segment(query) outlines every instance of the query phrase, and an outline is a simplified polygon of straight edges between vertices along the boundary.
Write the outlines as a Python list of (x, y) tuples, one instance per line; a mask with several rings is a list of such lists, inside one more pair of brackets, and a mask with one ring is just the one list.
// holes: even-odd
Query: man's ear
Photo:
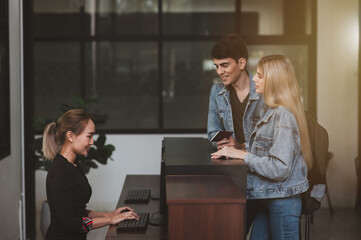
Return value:
[(241, 57), (238, 61), (238, 65), (241, 70), (244, 70), (246, 67), (247, 60), (246, 59), (242, 57), (242, 59)]
[(74, 138), (74, 133), (71, 131), (67, 131), (65, 135), (66, 135), (66, 139), (71, 143), (73, 142)]

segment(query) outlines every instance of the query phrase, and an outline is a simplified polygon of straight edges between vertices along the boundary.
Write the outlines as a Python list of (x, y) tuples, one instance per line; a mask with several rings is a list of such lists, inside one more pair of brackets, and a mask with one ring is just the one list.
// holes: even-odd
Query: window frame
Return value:
[[(164, 124), (163, 119), (164, 115), (162, 90), (163, 86), (163, 43), (175, 41), (179, 42), (184, 41), (190, 42), (201, 41), (216, 41), (222, 37), (222, 35), (202, 36), (178, 35), (164, 35), (162, 23), (163, 19), (162, 0), (158, 0), (158, 34), (149, 36), (143, 35), (114, 36), (110, 35), (99, 36), (90, 36), (83, 34), (83, 36), (59, 37), (33, 37), (34, 42), (53, 42), (64, 41), (79, 42), (81, 47), (81, 70), (80, 70), (82, 90), (81, 95), (85, 97), (85, 61), (84, 54), (86, 42), (100, 42), (104, 41), (111, 42), (156, 42), (158, 47), (158, 82), (157, 86), (158, 90), (158, 128), (150, 129), (123, 129), (119, 128), (115, 129), (99, 129), (99, 131), (108, 134), (116, 134), (129, 133), (133, 134), (186, 133), (206, 133), (206, 127), (199, 129), (186, 129), (182, 128), (176, 129), (164, 128)], [(316, 87), (317, 51), (317, 1), (311, 1), (311, 34), (307, 35), (306, 34), (262, 35), (242, 35), (241, 22), (242, 4), (242, 0), (235, 0), (235, 7), (236, 21), (234, 33), (241, 34), (247, 45), (303, 45), (307, 46), (308, 52), (308, 77), (307, 88), (308, 104), (307, 109), (313, 113), (317, 113), (316, 98), (317, 91)], [(81, 8), (81, 13), (84, 13), (84, 7)]]
[(1, 84), (4, 88), (2, 89), (1, 98), (1, 102), (3, 102), (3, 109), (1, 109), (1, 114), (0, 118), (2, 123), (0, 127), (1, 129), (3, 141), (0, 142), (0, 161), (6, 157), (11, 154), (10, 133), (10, 82), (9, 47), (9, 4), (8, 0), (5, 0), (0, 2), (0, 28), (5, 34), (2, 44), (4, 47), (3, 64), (1, 67), (4, 72), (5, 73), (1, 75), (5, 78), (0, 78)]

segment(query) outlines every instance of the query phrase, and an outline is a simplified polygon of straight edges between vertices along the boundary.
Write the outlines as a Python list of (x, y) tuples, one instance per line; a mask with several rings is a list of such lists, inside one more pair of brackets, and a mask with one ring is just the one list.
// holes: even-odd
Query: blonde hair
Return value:
[(299, 128), (301, 143), (301, 152), (307, 164), (309, 169), (312, 167), (312, 152), (308, 129), (303, 106), (301, 100), (301, 96), (294, 69), (291, 62), (287, 57), (280, 55), (271, 55), (262, 58), (258, 64), (259, 69), (263, 75), (264, 81), (264, 91), (263, 95), (265, 104), (271, 107), (283, 106), (291, 111), (295, 117)]
[(92, 121), (92, 117), (82, 109), (72, 109), (63, 114), (58, 120), (56, 124), (55, 122), (50, 123), (45, 127), (43, 135), (43, 148), (44, 156), (48, 159), (52, 160), (60, 150), (65, 140), (65, 136), (66, 132), (70, 131), (77, 135), (81, 134), (85, 128), (90, 118)]

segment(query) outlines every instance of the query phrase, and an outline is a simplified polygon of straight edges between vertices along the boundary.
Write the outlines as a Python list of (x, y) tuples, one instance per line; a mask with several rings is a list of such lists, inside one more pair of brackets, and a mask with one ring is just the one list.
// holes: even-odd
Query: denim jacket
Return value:
[[(218, 131), (222, 130), (234, 132), (234, 128), (232, 114), (232, 110), (230, 100), (230, 92), (228, 88), (221, 83), (213, 84), (210, 94), (209, 107), (208, 118), (208, 122), (207, 129), (208, 139), (211, 139)], [(260, 118), (260, 111), (264, 106), (264, 102), (262, 96), (255, 91), (255, 84), (252, 80), (253, 76), (249, 73), (250, 85), (250, 90), (249, 99), (245, 111), (243, 118), (243, 128), (245, 140), (246, 149), (248, 149), (248, 144), (250, 136), (256, 124)], [(233, 133), (233, 139), (235, 136)]]
[(264, 112), (266, 113), (261, 112), (262, 119), (257, 124), (250, 138), (250, 147), (251, 151), (245, 157), (244, 161), (248, 167), (247, 182), (247, 199), (253, 199), (278, 198), (293, 196), (305, 192), (309, 188), (307, 177), (307, 166), (301, 154), (300, 143), (300, 136), (297, 122), (293, 114), (289, 110), (282, 106), (272, 108), (265, 107)]

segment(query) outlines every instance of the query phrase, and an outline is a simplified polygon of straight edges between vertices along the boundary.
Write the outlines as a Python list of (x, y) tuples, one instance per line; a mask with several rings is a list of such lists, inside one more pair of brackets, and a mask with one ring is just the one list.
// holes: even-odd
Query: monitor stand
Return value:
[(163, 226), (167, 224), (167, 220), (165, 215), (160, 213), (161, 212), (157, 212), (153, 214), (152, 213), (150, 220), (149, 218), (149, 223), (150, 225)]

